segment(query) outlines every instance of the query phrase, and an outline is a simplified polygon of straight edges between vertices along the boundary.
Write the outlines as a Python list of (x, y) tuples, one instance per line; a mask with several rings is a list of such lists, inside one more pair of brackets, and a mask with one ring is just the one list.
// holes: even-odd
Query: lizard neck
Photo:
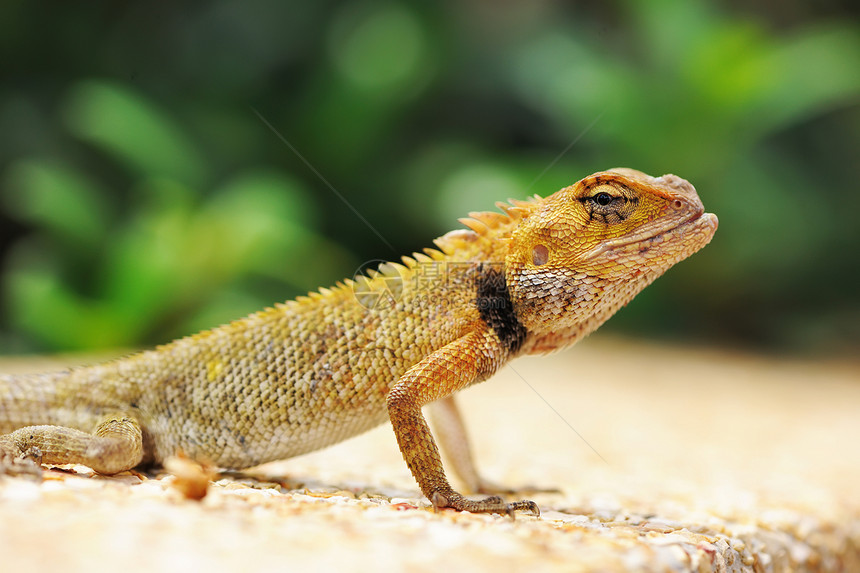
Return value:
[(536, 274), (533, 268), (529, 273), (518, 272), (516, 264), (508, 264), (508, 284), (517, 313), (529, 333), (520, 350), (525, 354), (540, 354), (555, 351), (571, 345), (595, 330), (650, 283), (658, 277), (660, 273), (643, 273), (634, 279), (616, 281), (592, 276), (569, 269), (542, 269)]

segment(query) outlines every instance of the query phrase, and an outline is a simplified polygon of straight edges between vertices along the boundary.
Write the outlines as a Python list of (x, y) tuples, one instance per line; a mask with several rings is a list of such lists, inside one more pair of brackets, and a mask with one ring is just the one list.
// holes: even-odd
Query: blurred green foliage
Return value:
[(179, 4), (10, 2), (0, 7), (0, 226), (0, 352), (134, 346), (162, 342), (228, 320), (350, 275), (363, 260), (396, 257), (421, 248), (471, 210), (490, 210), (497, 199), (550, 193), (596, 170), (625, 165), (654, 174), (675, 173), (691, 180), (722, 224), (712, 245), (658, 281), (609, 324), (618, 330), (805, 351), (856, 352), (860, 347), (860, 234), (851, 216), (860, 212), (860, 30), (855, 9), (836, 2), (725, 3), (697, 0), (586, 2), (316, 2), (253, 0)]

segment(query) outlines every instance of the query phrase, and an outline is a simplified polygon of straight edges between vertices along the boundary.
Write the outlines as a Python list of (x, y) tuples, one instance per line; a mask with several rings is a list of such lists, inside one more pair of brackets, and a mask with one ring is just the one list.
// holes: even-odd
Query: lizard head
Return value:
[(519, 319), (530, 332), (574, 339), (593, 330), (642, 289), (672, 266), (702, 248), (711, 240), (718, 223), (716, 216), (706, 212), (693, 186), (682, 178), (670, 174), (655, 178), (635, 170), (620, 168), (596, 173), (547, 197), (528, 204), (525, 215), (512, 234), (506, 261), (506, 279)]

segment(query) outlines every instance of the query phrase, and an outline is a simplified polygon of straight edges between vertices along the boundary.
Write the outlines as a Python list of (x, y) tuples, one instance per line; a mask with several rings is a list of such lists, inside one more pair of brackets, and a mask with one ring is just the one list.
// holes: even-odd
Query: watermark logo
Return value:
[(385, 309), (394, 307), (402, 298), (404, 289), (404, 278), (398, 270), (392, 263), (378, 259), (374, 259), (365, 262), (354, 272), (352, 286), (355, 298), (360, 305), (369, 310)]
[(456, 292), (454, 299), (460, 299), (464, 293), (471, 293), (475, 305), (481, 310), (485, 310), (504, 307), (507, 300), (504, 269), (504, 263), (482, 263), (442, 261), (423, 261), (412, 264), (409, 268), (379, 259), (364, 262), (354, 273), (352, 287), (354, 296), (360, 305), (369, 310), (393, 309), (397, 304), (402, 303), (408, 289), (409, 303), (445, 305), (453, 301), (446, 299)]

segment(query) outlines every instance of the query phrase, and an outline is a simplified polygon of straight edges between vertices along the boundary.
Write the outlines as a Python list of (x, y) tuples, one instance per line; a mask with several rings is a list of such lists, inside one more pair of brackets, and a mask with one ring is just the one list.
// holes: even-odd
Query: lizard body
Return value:
[[(533, 501), (506, 503), (496, 496), (474, 502), (454, 491), (446, 479), (437, 448), (420, 408), (436, 400), (452, 409), (451, 394), (489, 377), (514, 356), (549, 352), (570, 345), (600, 325), (666, 269), (708, 244), (717, 226), (716, 216), (706, 213), (692, 185), (673, 175), (654, 178), (627, 168), (596, 173), (543, 199), (499, 204), (504, 213), (472, 213), (465, 230), (454, 231), (436, 240), (437, 248), (380, 266), (379, 270), (270, 308), (226, 325), (108, 363), (48, 374), (0, 377), (0, 459), (28, 457), (41, 463), (82, 463), (109, 475), (143, 464), (157, 464), (178, 452), (228, 468), (243, 468), (305, 453), (340, 441), (391, 420), (402, 455), (423, 492), (437, 507), (489, 512), (538, 511)], [(472, 471), (467, 458), (462, 471)]]

